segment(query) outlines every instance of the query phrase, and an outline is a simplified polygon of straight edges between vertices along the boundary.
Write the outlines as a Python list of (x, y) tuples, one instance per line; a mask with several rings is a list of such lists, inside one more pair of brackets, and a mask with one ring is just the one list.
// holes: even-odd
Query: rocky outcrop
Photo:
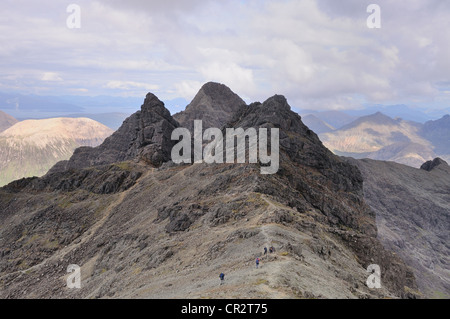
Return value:
[(425, 163), (421, 165), (420, 169), (422, 169), (426, 171), (431, 171), (436, 167), (440, 165), (445, 165), (448, 167), (448, 163), (440, 158), (435, 158), (434, 160), (425, 162)]
[(174, 143), (171, 139), (171, 134), (174, 128), (178, 127), (178, 123), (174, 120), (162, 102), (153, 94), (148, 93), (140, 110), (126, 119), (120, 128), (99, 146), (94, 148), (88, 147), (83, 147), (76, 149), (70, 160), (56, 164), (49, 173), (71, 169), (77, 169), (99, 165), (103, 165), (130, 160), (141, 160), (154, 166), (158, 166), (170, 159), (170, 154)]

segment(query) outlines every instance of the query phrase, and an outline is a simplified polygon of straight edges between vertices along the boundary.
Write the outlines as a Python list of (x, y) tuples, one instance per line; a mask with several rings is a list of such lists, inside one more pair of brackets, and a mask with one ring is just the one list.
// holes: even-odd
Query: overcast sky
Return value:
[[(349, 109), (365, 104), (388, 104), (427, 105), (431, 110), (450, 106), (450, 0), (368, 1), (351, 0), (253, 1), (166, 0), (162, 1), (135, 0), (121, 1), (1, 0), (0, 8), (0, 91), (30, 93), (44, 95), (98, 95), (143, 96), (150, 91), (165, 99), (180, 97), (191, 100), (202, 84), (208, 81), (217, 81), (225, 84), (247, 101), (262, 101), (276, 93), (285, 95), (294, 107), (312, 109)], [(367, 5), (377, 3), (381, 9), (381, 29), (367, 28)], [(81, 28), (69, 29), (66, 22), (70, 14), (65, 11), (71, 2), (81, 7)]]

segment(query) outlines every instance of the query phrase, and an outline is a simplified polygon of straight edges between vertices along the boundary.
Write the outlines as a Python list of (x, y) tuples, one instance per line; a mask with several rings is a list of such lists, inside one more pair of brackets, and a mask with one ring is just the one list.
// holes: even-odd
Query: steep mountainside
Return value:
[(11, 116), (7, 114), (0, 110), (0, 132), (4, 131), (18, 122), (18, 120)]
[(364, 198), (375, 212), (378, 229), (378, 237), (386, 248), (394, 251), (408, 263), (414, 270), (420, 291), (427, 297), (450, 298), (450, 253), (449, 249), (450, 203), (450, 168), (447, 163), (439, 159), (427, 162), (419, 169), (391, 162), (376, 161), (367, 159), (357, 160), (349, 160), (359, 167), (364, 177)]
[(67, 118), (53, 118), (55, 119), (21, 121), (0, 134), (0, 185), (2, 186), (12, 181), (23, 177), (38, 176), (42, 176), (54, 165), (59, 161), (67, 159), (72, 155), (74, 150), (83, 145), (96, 146), (103, 142), (104, 139), (112, 133), (112, 130), (101, 124), (92, 120), (84, 118), (75, 119)]
[(435, 157), (434, 147), (432, 143), (421, 135), (421, 124), (399, 119), (393, 119), (379, 112), (375, 114), (359, 118), (351, 123), (335, 131), (321, 134), (320, 137), (326, 147), (339, 155), (351, 156), (355, 158), (362, 158), (366, 157), (381, 160), (394, 161), (419, 168), (422, 163)]
[[(274, 96), (263, 102), (240, 107), (230, 118), (227, 127), (280, 128), (280, 169), (274, 175), (261, 175), (260, 164), (193, 164), (175, 165), (166, 156), (172, 128), (178, 125), (154, 94), (148, 94), (140, 111), (125, 121), (122, 127), (100, 146), (76, 151), (68, 163), (60, 164), (43, 177), (16, 181), (0, 190), (0, 297), (110, 298), (118, 297), (273, 298), (335, 298), (402, 297), (411, 296), (416, 287), (412, 272), (399, 257), (384, 249), (376, 237), (375, 215), (363, 200), (362, 177), (358, 169), (330, 152), (321, 143), (315, 133), (308, 129), (282, 96)], [(69, 263), (81, 266), (83, 288), (71, 290), (64, 286)], [(382, 289), (369, 289), (365, 283), (368, 276), (366, 269), (369, 264), (381, 265)], [(263, 256), (264, 246), (275, 246), (275, 253)], [(226, 283), (219, 287), (218, 274), (226, 273)], [(260, 268), (255, 270), (254, 261), (257, 256), (263, 257)], [(208, 84), (215, 90), (222, 90), (217, 84)]]

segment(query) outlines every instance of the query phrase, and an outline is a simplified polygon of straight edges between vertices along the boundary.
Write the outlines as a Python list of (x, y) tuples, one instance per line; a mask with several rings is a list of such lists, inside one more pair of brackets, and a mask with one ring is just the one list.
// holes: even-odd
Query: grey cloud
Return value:
[[(446, 32), (450, 10), (450, 2), (433, 0), (391, 1), (314, 0), (292, 1), (216, 1), (209, 0), (171, 1), (99, 1), (73, 0), (82, 7), (82, 29), (69, 31), (65, 26), (67, 3), (44, 0), (39, 2), (19, 0), (1, 2), (0, 8), (0, 51), (0, 90), (17, 90), (50, 93), (69, 92), (88, 89), (87, 94), (117, 94), (115, 87), (126, 88), (131, 86), (121, 84), (140, 83), (129, 90), (121, 89), (120, 94), (145, 94), (145, 88), (159, 88), (154, 92), (171, 99), (181, 95), (186, 98), (196, 90), (200, 83), (212, 80), (222, 81), (249, 100), (262, 100), (269, 94), (281, 93), (300, 106), (314, 105), (319, 108), (343, 108), (365, 103), (410, 103), (413, 98), (424, 103), (435, 100), (448, 101), (443, 91), (449, 90), (450, 58), (450, 33)], [(382, 28), (378, 30), (367, 29), (365, 22), (367, 17), (366, 6), (371, 3), (379, 3), (382, 9)], [(42, 81), (43, 77), (51, 80), (50, 74), (65, 81)]]

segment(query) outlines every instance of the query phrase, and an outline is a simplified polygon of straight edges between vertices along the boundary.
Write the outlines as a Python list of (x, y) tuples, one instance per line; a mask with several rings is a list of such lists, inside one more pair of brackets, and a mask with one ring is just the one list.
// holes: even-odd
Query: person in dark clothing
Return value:
[(224, 282), (224, 275), (225, 277), (224, 273), (221, 273), (219, 276), (221, 281), (220, 285), (222, 285)]
[(258, 259), (260, 258), (256, 258), (256, 268), (258, 268), (260, 260)]
[(264, 247), (264, 255), (267, 255), (267, 247)]

